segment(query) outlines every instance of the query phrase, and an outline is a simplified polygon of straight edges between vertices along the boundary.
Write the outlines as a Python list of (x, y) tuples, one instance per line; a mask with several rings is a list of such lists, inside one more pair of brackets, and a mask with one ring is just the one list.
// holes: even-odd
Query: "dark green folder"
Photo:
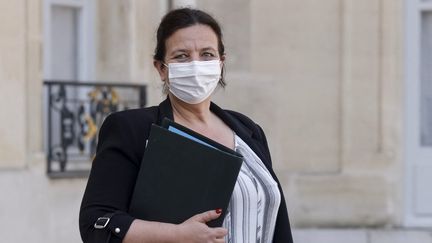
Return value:
[[(211, 227), (220, 227), (223, 222), (227, 209), (243, 160), (240, 154), (214, 141), (172, 121), (165, 119), (162, 127), (153, 124), (150, 133), (131, 201), (129, 211), (132, 216), (145, 220), (179, 224), (183, 222), (196, 214), (219, 208), (223, 210), (219, 218), (207, 223)], [(171, 126), (205, 143), (198, 142), (177, 133), (167, 130)]]

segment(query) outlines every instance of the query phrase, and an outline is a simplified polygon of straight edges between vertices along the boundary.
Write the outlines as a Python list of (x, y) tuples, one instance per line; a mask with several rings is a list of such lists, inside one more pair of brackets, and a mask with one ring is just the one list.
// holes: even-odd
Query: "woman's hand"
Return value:
[(221, 243), (225, 242), (224, 238), (228, 233), (227, 229), (219, 227), (220, 228), (211, 228), (206, 225), (206, 222), (208, 222), (219, 217), (221, 213), (221, 210), (211, 210), (194, 216), (184, 222), (178, 226), (178, 242), (203, 243)]
[(224, 243), (224, 237), (228, 234), (227, 229), (223, 228), (210, 228), (205, 223), (217, 218), (221, 215), (221, 210), (212, 210), (194, 216), (180, 224), (165, 223), (135, 219), (132, 223), (122, 242), (125, 243), (137, 243), (158, 242), (205, 243)]

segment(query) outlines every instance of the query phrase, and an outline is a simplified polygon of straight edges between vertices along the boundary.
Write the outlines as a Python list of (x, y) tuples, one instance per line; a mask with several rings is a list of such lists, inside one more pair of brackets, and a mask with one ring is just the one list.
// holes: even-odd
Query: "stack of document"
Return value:
[(132, 197), (129, 212), (133, 216), (145, 220), (179, 224), (195, 215), (209, 210), (222, 209), (222, 214), (218, 219), (208, 222), (209, 227), (221, 227), (223, 222), (234, 187), (244, 158), (238, 153), (206, 137), (168, 119), (164, 119), (162, 126), (152, 125), (150, 133)]

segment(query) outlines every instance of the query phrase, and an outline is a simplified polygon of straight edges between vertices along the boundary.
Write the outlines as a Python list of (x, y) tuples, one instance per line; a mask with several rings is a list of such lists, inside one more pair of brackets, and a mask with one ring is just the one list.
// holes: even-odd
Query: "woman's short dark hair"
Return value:
[[(218, 52), (221, 57), (225, 55), (225, 49), (222, 38), (222, 32), (220, 26), (216, 20), (211, 16), (207, 13), (201, 10), (189, 8), (181, 8), (170, 11), (166, 14), (162, 19), (157, 31), (157, 42), (155, 50), (154, 59), (163, 62), (166, 54), (166, 40), (179, 29), (186, 28), (195, 25), (200, 24), (208, 26), (214, 31), (217, 37), (218, 41)], [(224, 88), (226, 84), (224, 80), (224, 65), (222, 68), (221, 78), (218, 83)]]

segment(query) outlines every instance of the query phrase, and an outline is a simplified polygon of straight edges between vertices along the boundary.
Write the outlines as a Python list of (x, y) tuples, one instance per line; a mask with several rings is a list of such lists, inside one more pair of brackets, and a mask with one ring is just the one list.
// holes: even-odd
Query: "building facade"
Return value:
[[(189, 5), (206, 10), (219, 20), (223, 28), (227, 57), (227, 88), (217, 92), (214, 99), (220, 106), (247, 114), (262, 126), (267, 134), (276, 172), (283, 186), (297, 242), (312, 242), (329, 237), (334, 242), (346, 242), (347, 237), (356, 237), (354, 242), (400, 242), (430, 242), (432, 237), (427, 233), (432, 227), (432, 193), (429, 189), (432, 167), (432, 71), (432, 0), (329, 0), (325, 1), (283, 0), (258, 1), (252, 0), (223, 1), (73, 0), (21, 0), (0, 2), (0, 90), (2, 117), (0, 121), (0, 187), (3, 194), (0, 200), (0, 228), (7, 242), (80, 242), (78, 227), (78, 212), (87, 178), (50, 178), (46, 172), (46, 108), (44, 80), (64, 80), (118, 82), (147, 85), (147, 105), (156, 105), (162, 100), (161, 83), (153, 67), (152, 56), (155, 44), (155, 31), (162, 15), (172, 8)], [(379, 229), (389, 232), (390, 236), (380, 234)], [(310, 230), (319, 228), (331, 231)]]

